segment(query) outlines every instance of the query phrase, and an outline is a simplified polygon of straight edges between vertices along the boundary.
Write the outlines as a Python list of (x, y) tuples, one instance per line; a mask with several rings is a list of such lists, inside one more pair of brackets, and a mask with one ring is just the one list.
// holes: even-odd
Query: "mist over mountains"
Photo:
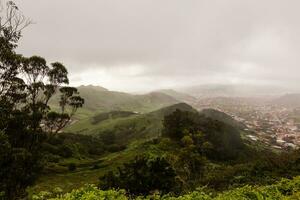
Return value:
[(201, 85), (198, 85), (189, 87), (179, 88), (176, 90), (198, 97), (215, 97), (219, 96), (236, 97), (247, 97), (268, 96), (274, 96), (283, 95), (289, 93), (295, 93), (300, 92), (300, 90), (288, 88), (282, 86), (270, 85), (255, 85), (235, 84), (205, 84)]
[[(82, 85), (77, 88), (81, 95), (85, 100), (85, 104), (81, 110), (76, 114), (77, 118), (84, 118), (92, 116), (98, 113), (114, 111), (129, 111), (139, 113), (145, 113), (178, 103), (183, 102), (201, 109), (207, 105), (224, 105), (228, 106), (241, 105), (274, 105), (290, 107), (300, 107), (300, 93), (293, 93), (287, 94), (278, 88), (271, 88), (267, 87), (263, 88), (259, 87), (258, 88), (254, 87), (230, 85), (202, 85), (189, 88), (173, 89), (163, 89), (141, 94), (135, 94), (117, 91), (112, 91), (104, 87), (91, 85)], [(51, 105), (55, 105), (59, 100), (59, 93), (50, 100)]]

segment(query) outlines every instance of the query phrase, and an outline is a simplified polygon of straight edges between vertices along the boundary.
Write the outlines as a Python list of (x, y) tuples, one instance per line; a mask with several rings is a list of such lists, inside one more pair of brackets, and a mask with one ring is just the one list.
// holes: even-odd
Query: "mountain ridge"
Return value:
[[(124, 111), (129, 111), (141, 113), (144, 113), (153, 111), (163, 107), (177, 103), (179, 103), (179, 101), (172, 97), (166, 94), (157, 92), (153, 92), (145, 94), (139, 94), (139, 95), (122, 92), (115, 91), (111, 91), (107, 89), (100, 86), (95, 86), (90, 85), (86, 86), (80, 86), (77, 88), (81, 97), (85, 99), (85, 103), (82, 109), (80, 109), (75, 117), (80, 119), (92, 116), (98, 113), (113, 111), (117, 110)], [(59, 93), (50, 100), (50, 105), (54, 105), (58, 105), (59, 97)], [(55, 109), (59, 109), (54, 106), (51, 107)]]

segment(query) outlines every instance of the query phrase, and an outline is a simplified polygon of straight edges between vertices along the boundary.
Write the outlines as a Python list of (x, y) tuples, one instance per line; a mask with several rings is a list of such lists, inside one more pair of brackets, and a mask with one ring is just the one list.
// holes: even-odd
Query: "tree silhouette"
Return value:
[[(76, 88), (66, 87), (69, 83), (67, 70), (62, 63), (53, 63), (49, 66), (44, 58), (38, 56), (34, 56), (27, 58), (14, 52), (21, 36), (21, 31), (30, 24), (30, 20), (24, 17), (15, 4), (11, 0), (5, 5), (0, 7), (0, 120), (0, 180), (0, 194), (0, 198), (7, 199), (18, 199), (26, 195), (25, 188), (33, 183), (42, 169), (43, 165), (43, 158), (40, 152), (41, 144), (47, 138), (47, 134), (53, 133), (57, 133), (66, 126), (79, 107), (83, 107), (84, 101), (79, 95)], [(56, 93), (60, 93), (60, 112), (52, 112), (48, 102)]]

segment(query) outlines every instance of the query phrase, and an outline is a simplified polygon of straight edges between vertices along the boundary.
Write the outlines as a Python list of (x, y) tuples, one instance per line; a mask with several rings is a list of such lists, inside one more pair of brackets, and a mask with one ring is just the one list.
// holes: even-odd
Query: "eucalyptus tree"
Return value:
[[(19, 10), (14, 2), (8, 1), (7, 3), (0, 6), (0, 170), (0, 198), (7, 199), (16, 199), (23, 198), (26, 194), (26, 188), (34, 182), (40, 173), (44, 164), (40, 149), (48, 134), (56, 134), (68, 124), (78, 108), (82, 107), (85, 100), (81, 98), (76, 88), (68, 87), (69, 82), (68, 77), (68, 71), (62, 63), (56, 62), (49, 65), (44, 58), (37, 56), (33, 56), (28, 58), (16, 53), (16, 49), (23, 29), (30, 25), (31, 21), (26, 18)], [(59, 103), (60, 111), (52, 111), (48, 101), (55, 95), (59, 95), (60, 99)]]

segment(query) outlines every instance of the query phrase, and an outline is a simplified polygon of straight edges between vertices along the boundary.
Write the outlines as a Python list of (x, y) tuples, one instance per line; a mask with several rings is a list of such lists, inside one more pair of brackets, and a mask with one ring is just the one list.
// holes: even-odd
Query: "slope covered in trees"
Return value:
[(200, 112), (204, 115), (209, 118), (211, 118), (215, 120), (221, 121), (227, 124), (237, 128), (240, 129), (244, 129), (247, 127), (244, 124), (235, 120), (230, 116), (222, 112), (212, 109), (204, 109)]

